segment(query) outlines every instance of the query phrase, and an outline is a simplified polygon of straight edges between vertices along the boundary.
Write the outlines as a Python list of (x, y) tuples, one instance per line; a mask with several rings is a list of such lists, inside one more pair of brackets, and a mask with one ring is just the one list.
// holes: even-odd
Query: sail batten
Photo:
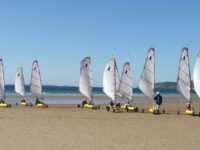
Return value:
[(182, 51), (180, 59), (178, 74), (177, 81), (177, 91), (179, 91), (185, 98), (190, 104), (191, 102), (191, 82), (190, 69), (189, 65), (188, 50), (187, 48), (183, 48)]
[(120, 96), (126, 99), (131, 100), (133, 99), (133, 95), (132, 82), (132, 76), (130, 68), (130, 64), (127, 62), (126, 62), (123, 67), (121, 78), (121, 81), (119, 87), (119, 93), (122, 95)]
[(23, 68), (18, 68), (16, 72), (15, 83), (15, 92), (22, 96), (25, 96), (25, 85), (24, 81)]
[(154, 48), (150, 48), (148, 52), (148, 53), (145, 64), (143, 70), (139, 83), (139, 88), (149, 99), (153, 99), (154, 97), (154, 92), (155, 76), (155, 63)]
[(33, 61), (32, 67), (32, 71), (30, 85), (30, 91), (35, 97), (39, 99), (43, 99), (44, 98), (43, 95), (42, 90), (42, 86), (40, 72), (39, 68), (38, 61), (34, 60), (36, 61)]
[(194, 68), (193, 76), (194, 88), (198, 96), (200, 97), (200, 50), (197, 56)]
[(91, 59), (90, 57), (86, 57), (81, 61), (80, 66), (80, 73), (79, 88), (80, 93), (81, 93), (90, 100), (94, 99), (93, 98), (92, 89), (92, 74)]
[(111, 59), (109, 60), (108, 60), (105, 66), (104, 72), (103, 75), (103, 90), (106, 95), (114, 101), (115, 100), (117, 95), (119, 96), (122, 95), (118, 92), (119, 88), (120, 81), (117, 67), (115, 59)]

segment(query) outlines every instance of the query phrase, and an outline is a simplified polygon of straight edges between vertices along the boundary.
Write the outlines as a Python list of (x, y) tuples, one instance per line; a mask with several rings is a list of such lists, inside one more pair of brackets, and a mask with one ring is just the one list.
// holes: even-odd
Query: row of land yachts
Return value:
[[(132, 75), (129, 61), (124, 63), (121, 78), (119, 76), (115, 58), (113, 58), (108, 60), (105, 66), (103, 77), (103, 91), (111, 100), (110, 104), (106, 108), (107, 111), (120, 112), (125, 111), (130, 112), (132, 111), (137, 112), (140, 110), (133, 103), (133, 94)], [(158, 92), (154, 93), (155, 77), (155, 52), (154, 48), (150, 48), (147, 55), (145, 64), (140, 78), (139, 85), (139, 89), (152, 101), (153, 105), (149, 109), (150, 112), (156, 114), (165, 113), (165, 110), (160, 111), (160, 106), (162, 103), (162, 95)], [(184, 112), (185, 114), (194, 115), (196, 114), (192, 106), (192, 101), (191, 94), (192, 88), (189, 62), (188, 53), (188, 48), (184, 47), (181, 52), (181, 56), (178, 70), (177, 85), (177, 89), (183, 96), (186, 100), (186, 108)], [(80, 73), (79, 90), (81, 94), (85, 97), (82, 103), (77, 106), (80, 108), (86, 108), (99, 109), (101, 106), (94, 105), (93, 101), (92, 86), (92, 72), (91, 61), (90, 57), (85, 57), (80, 64)], [(32, 69), (30, 85), (30, 91), (36, 99), (35, 104), (30, 104), (30, 106), (41, 107), (47, 107), (49, 106), (43, 102), (44, 98), (42, 90), (41, 78), (40, 73), (38, 62), (36, 59), (32, 64)], [(24, 100), (25, 94), (25, 85), (23, 72), (23, 68), (21, 67), (17, 69), (15, 79), (15, 92), (22, 96), (21, 104), (26, 106), (29, 104)], [(4, 75), (3, 60), (0, 58), (0, 107), (10, 107), (11, 105), (6, 103), (5, 96), (5, 84)], [(194, 68), (193, 76), (194, 88), (198, 96), (200, 97), (200, 51), (197, 56), (196, 61)], [(124, 100), (124, 103), (120, 103), (117, 99), (119, 97)], [(140, 112), (144, 112), (143, 108)], [(178, 115), (182, 112), (178, 111)], [(200, 113), (197, 114), (200, 116)]]

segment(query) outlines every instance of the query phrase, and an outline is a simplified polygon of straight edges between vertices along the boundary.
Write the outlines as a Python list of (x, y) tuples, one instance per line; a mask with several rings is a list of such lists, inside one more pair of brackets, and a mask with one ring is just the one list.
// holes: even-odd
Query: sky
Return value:
[(176, 81), (177, 77), (179, 61), (181, 53), (181, 49), (186, 46), (189, 50), (189, 56), (192, 75), (197, 54), (200, 49), (200, 8), (200, 0), (102, 0), (0, 0), (0, 57), (2, 57), (4, 62), (5, 78), (6, 84), (13, 84), (16, 70), (18, 67), (23, 66), (26, 85), (30, 83), (31, 69), (32, 61), (36, 59), (39, 61), (40, 70), (43, 84), (48, 85), (54, 85), (77, 86), (79, 81), (80, 61), (87, 56), (91, 56), (93, 72), (93, 82), (94, 86), (102, 86), (102, 77), (104, 68), (107, 60), (113, 57), (113, 52), (115, 48), (116, 61), (121, 75), (122, 67), (124, 62), (130, 60), (134, 87), (138, 87), (138, 82), (141, 75), (147, 54), (148, 48), (155, 47), (156, 78), (156, 82), (172, 81)]

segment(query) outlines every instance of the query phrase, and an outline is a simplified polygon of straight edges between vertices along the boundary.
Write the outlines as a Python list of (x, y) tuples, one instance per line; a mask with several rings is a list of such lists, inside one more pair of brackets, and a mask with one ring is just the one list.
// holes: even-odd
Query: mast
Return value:
[(129, 62), (125, 62), (123, 66), (122, 74), (121, 77), (121, 81), (119, 87), (119, 92), (122, 96), (122, 98), (129, 99), (127, 100), (131, 101), (133, 100), (133, 96), (132, 81), (132, 76), (130, 67), (130, 63)]
[(81, 61), (80, 66), (80, 74), (79, 89), (80, 93), (81, 93), (91, 101), (93, 99), (92, 88), (92, 72), (91, 63), (91, 59), (90, 57), (86, 57)]
[(153, 100), (154, 98), (154, 94), (155, 78), (155, 58), (154, 54), (155, 52), (154, 48), (150, 48), (148, 52), (148, 53), (145, 64), (143, 70), (139, 83), (139, 88), (149, 99)]
[(191, 95), (191, 79), (189, 63), (188, 52), (188, 48), (184, 47), (181, 54), (179, 68), (177, 80), (177, 91), (179, 91), (184, 97), (187, 101), (187, 102), (191, 103), (192, 102)]
[(109, 59), (106, 64), (105, 67), (103, 75), (103, 90), (106, 95), (114, 101), (116, 100), (116, 96), (119, 86), (120, 81), (119, 78), (117, 70), (116, 65), (115, 59)]
[(114, 66), (114, 87), (115, 85), (114, 92), (114, 100), (116, 100), (116, 64), (115, 55), (115, 51), (113, 52)]
[(197, 56), (194, 68), (193, 76), (194, 88), (198, 96), (200, 97), (200, 50)]

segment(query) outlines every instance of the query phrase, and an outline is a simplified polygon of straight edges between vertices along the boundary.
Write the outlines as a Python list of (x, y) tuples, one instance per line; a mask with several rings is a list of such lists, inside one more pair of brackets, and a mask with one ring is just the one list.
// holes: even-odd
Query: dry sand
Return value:
[[(181, 115), (177, 115), (176, 111), (180, 107), (180, 103), (164, 103), (161, 109), (165, 108), (168, 114), (154, 115), (148, 112), (144, 113), (114, 113), (105, 111), (105, 105), (101, 105), (101, 110), (81, 109), (76, 108), (76, 105), (50, 105), (49, 108), (34, 108), (23, 106), (13, 106), (10, 108), (0, 108), (0, 145), (2, 150), (83, 150), (132, 150), (184, 150), (188, 149), (195, 150), (199, 150), (200, 144), (200, 118), (196, 116)], [(138, 103), (137, 107), (147, 110), (151, 103)], [(197, 113), (200, 109), (200, 103), (194, 104)]]

